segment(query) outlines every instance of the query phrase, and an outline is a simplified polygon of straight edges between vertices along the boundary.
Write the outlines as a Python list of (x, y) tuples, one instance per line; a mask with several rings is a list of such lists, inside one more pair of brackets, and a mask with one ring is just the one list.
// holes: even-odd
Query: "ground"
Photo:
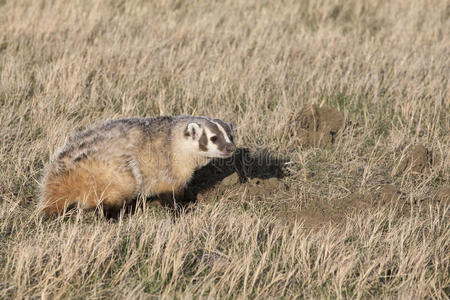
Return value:
[[(173, 297), (184, 298), (425, 298), (448, 299), (450, 292), (450, 85), (450, 3), (446, 1), (253, 1), (192, 2), (170, 1), (5, 1), (0, 1), (0, 241), (0, 298), (125, 298)], [(218, 160), (196, 172), (183, 200), (175, 207), (154, 199), (141, 199), (114, 218), (104, 217), (101, 210), (86, 212), (74, 210), (64, 217), (46, 218), (36, 211), (43, 166), (72, 133), (100, 120), (131, 116), (167, 115), (205, 115), (236, 123), (237, 154), (229, 160)]]

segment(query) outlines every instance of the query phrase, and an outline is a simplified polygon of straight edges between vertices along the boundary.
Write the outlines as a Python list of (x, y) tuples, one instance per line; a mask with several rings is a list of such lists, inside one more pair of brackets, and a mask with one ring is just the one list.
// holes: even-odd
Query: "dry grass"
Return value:
[[(0, 1), (0, 224), (0, 298), (48, 297), (105, 298), (164, 296), (240, 298), (295, 297), (351, 297), (448, 298), (450, 291), (450, 228), (448, 203), (433, 196), (436, 190), (450, 182), (450, 38), (450, 3), (446, 1), (269, 1), (137, 1), (4, 1)], [(289, 157), (290, 176), (283, 179), (289, 193), (264, 193), (258, 198), (232, 188), (194, 205), (192, 210), (175, 216), (163, 208), (145, 206), (113, 223), (90, 213), (48, 220), (36, 214), (37, 185), (42, 167), (51, 153), (67, 139), (68, 133), (98, 120), (135, 115), (183, 114), (212, 115), (237, 123), (237, 144)], [(343, 112), (349, 125), (337, 142), (327, 148), (302, 150), (281, 134), (289, 113), (310, 104), (329, 105)], [(429, 172), (419, 175), (405, 173), (394, 177), (392, 172), (410, 145), (420, 143), (438, 157)], [(371, 194), (382, 184), (394, 184), (406, 195), (392, 203), (371, 205), (362, 209), (344, 200), (351, 193)], [(316, 220), (318, 210), (332, 222)]]

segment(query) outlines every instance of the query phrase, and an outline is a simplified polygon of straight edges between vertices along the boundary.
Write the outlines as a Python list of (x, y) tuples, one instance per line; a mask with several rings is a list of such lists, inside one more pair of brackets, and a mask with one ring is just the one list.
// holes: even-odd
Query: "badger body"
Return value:
[(105, 210), (117, 210), (134, 200), (138, 195), (151, 196), (177, 197), (182, 194), (194, 171), (205, 165), (213, 158), (228, 158), (235, 152), (232, 127), (222, 120), (205, 117), (181, 116), (162, 116), (149, 118), (128, 118), (108, 121), (73, 135), (65, 146), (59, 149), (46, 167), (40, 188), (41, 208), (47, 215), (62, 214), (68, 206), (77, 205), (84, 209), (92, 209), (102, 205)]

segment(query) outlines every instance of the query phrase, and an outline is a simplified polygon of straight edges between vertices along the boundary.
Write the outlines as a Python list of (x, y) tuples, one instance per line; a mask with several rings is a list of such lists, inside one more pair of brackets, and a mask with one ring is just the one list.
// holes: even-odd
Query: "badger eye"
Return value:
[(213, 136), (210, 138), (211, 142), (215, 143), (217, 140), (217, 136)]
[(230, 140), (233, 144), (234, 141), (234, 137), (232, 136), (230, 136)]

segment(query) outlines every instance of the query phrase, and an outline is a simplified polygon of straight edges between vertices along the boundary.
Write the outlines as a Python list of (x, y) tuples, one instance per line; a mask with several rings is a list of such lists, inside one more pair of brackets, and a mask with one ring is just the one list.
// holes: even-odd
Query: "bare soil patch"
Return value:
[[(254, 151), (244, 148), (240, 148), (235, 156), (225, 161), (214, 161), (209, 165), (195, 173), (194, 178), (189, 186), (182, 207), (198, 201), (205, 202), (225, 196), (236, 201), (244, 197), (252, 201), (263, 201), (267, 199), (271, 201), (277, 201), (280, 197), (290, 195), (289, 185), (285, 183), (284, 178), (289, 175), (284, 166), (287, 161), (286, 159), (277, 159), (265, 150), (259, 151)], [(349, 214), (371, 208), (389, 204), (406, 198), (406, 194), (401, 191), (397, 186), (389, 184), (379, 186), (370, 192), (352, 192), (347, 196), (334, 198), (330, 201), (325, 201), (312, 195), (309, 204), (302, 207), (295, 207), (278, 205), (276, 210), (271, 211), (281, 223), (303, 222), (306, 227), (317, 228), (329, 223), (344, 224)], [(439, 193), (440, 197), (445, 191)]]
[(324, 201), (318, 198), (311, 204), (303, 208), (287, 211), (281, 214), (286, 222), (298, 221), (303, 222), (305, 227), (318, 228), (330, 223), (337, 225), (343, 225), (347, 221), (349, 216), (355, 213), (372, 208), (390, 204), (403, 198), (406, 196), (394, 185), (381, 185), (372, 192), (353, 192), (346, 196), (339, 198), (332, 199), (331, 201)]
[(345, 197), (340, 201), (337, 204), (338, 207), (344, 210), (350, 208), (359, 209), (363, 209), (384, 204), (388, 204), (393, 201), (397, 201), (404, 198), (405, 194), (401, 192), (399, 188), (390, 184), (377, 187), (373, 192), (355, 192)]

